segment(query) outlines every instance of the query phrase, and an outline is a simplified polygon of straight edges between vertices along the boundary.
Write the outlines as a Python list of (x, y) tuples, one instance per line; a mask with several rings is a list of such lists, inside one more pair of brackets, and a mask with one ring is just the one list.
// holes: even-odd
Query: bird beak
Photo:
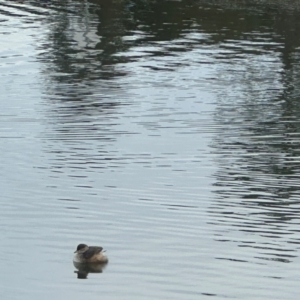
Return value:
[(76, 251), (73, 253), (77, 253), (77, 249)]

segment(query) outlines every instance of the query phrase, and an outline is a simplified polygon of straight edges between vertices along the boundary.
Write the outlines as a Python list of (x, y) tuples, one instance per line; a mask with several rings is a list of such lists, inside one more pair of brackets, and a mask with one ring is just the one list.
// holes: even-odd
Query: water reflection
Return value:
[[(295, 120), (299, 114), (299, 109), (288, 110), (288, 102), (298, 101), (298, 97), (291, 94), (290, 83), (286, 85), (286, 73), (282, 71), (289, 68), (277, 53), (282, 47), (277, 43), (278, 50), (274, 53), (273, 44), (271, 49), (266, 45), (261, 45), (263, 51), (248, 53), (246, 57), (236, 56), (234, 61), (223, 58), (224, 62), (220, 65), (223, 75), (220, 79), (223, 88), (219, 96), (219, 101), (215, 115), (218, 135), (212, 144), (219, 169), (216, 175), (215, 192), (217, 196), (209, 212), (215, 216), (220, 215), (214, 223), (233, 232), (239, 231), (246, 234), (238, 239), (238, 234), (234, 233), (231, 239), (225, 240), (237, 243), (239, 247), (252, 248), (255, 258), (285, 262), (292, 262), (297, 255), (300, 240), (296, 235), (295, 225), (299, 219), (296, 213), (299, 203), (297, 199), (300, 193), (298, 153), (299, 141), (292, 136), (297, 130), (298, 124)], [(232, 56), (240, 51), (240, 46), (231, 46)], [(300, 80), (295, 77), (295, 83)], [(239, 72), (232, 73), (232, 69)], [(296, 84), (294, 89), (299, 89)]]
[[(47, 267), (62, 264), (69, 275), (69, 265), (62, 263), (65, 243), (73, 244), (75, 238), (103, 239), (115, 252), (116, 269), (112, 279), (106, 276), (108, 290), (114, 291), (113, 298), (120, 291), (109, 288), (118, 282), (129, 289), (121, 294), (126, 298), (143, 299), (147, 290), (149, 299), (179, 299), (200, 294), (233, 299), (276, 299), (268, 294), (274, 279), (285, 279), (290, 284), (280, 285), (279, 298), (289, 298), (286, 293), (297, 293), (297, 284), (288, 279), (297, 277), (297, 259), (299, 247), (299, 129), (299, 12), (280, 9), (281, 5), (249, 4), (224, 1), (135, 1), (42, 1), (25, 1), (21, 4), (0, 0), (1, 14), (1, 34), (9, 42), (0, 44), (5, 50), (0, 58), (6, 71), (0, 89), (6, 100), (5, 115), (1, 115), (8, 143), (2, 143), (1, 157), (5, 194), (1, 199), (1, 225), (8, 236), (2, 246), (18, 249), (20, 238), (29, 247), (36, 246)], [(103, 267), (75, 266), (78, 278), (86, 278), (89, 273), (101, 273)], [(123, 257), (135, 258), (129, 268)], [(18, 254), (1, 249), (15, 260)], [(58, 289), (72, 291), (56, 281)], [(91, 292), (80, 286), (82, 296)], [(23, 66), (25, 60), (31, 60), (30, 68)], [(8, 33), (16, 29), (14, 39)], [(30, 111), (33, 118), (23, 118)], [(17, 48), (28, 43), (30, 48)], [(18, 133), (19, 140), (13, 139), (14, 133)]]
[(74, 266), (74, 267), (78, 270), (73, 272), (76, 273), (78, 279), (87, 279), (89, 273), (102, 273), (103, 271), (106, 267), (108, 263), (92, 264), (86, 264), (73, 262)]
[[(240, 241), (239, 246), (263, 250), (262, 259), (279, 256), (286, 262), (286, 251), (296, 251), (292, 244), (295, 240), (291, 232), (286, 232), (285, 223), (298, 219), (293, 214), (292, 207), (298, 204), (295, 200), (299, 187), (296, 181), (299, 168), (297, 163), (298, 131), (297, 84), (299, 80), (297, 65), (299, 41), (284, 32), (294, 32), (300, 25), (288, 9), (282, 13), (289, 21), (276, 22), (277, 9), (269, 10), (269, 6), (241, 4), (228, 10), (228, 1), (212, 5), (206, 1), (199, 1), (200, 6), (188, 1), (110, 1), (93, 0), (74, 3), (55, 15), (47, 37), (47, 42), (40, 45), (41, 53), (39, 59), (43, 64), (45, 79), (46, 121), (52, 128), (44, 134), (46, 152), (54, 155), (52, 172), (68, 167), (79, 171), (68, 176), (89, 179), (86, 170), (120, 167), (137, 161), (141, 154), (136, 151), (130, 154), (120, 151), (117, 143), (122, 137), (136, 134), (143, 137), (139, 140), (146, 144), (145, 133), (151, 130), (162, 136), (166, 128), (176, 128), (176, 134), (184, 127), (186, 133), (208, 133), (214, 136), (211, 146), (218, 170), (215, 174), (215, 198), (209, 210), (216, 224), (225, 224), (254, 238), (258, 235), (268, 240), (259, 242), (248, 239)], [(215, 111), (204, 118), (197, 103), (202, 101), (197, 95), (199, 88), (215, 89), (216, 100)], [(158, 89), (158, 95), (152, 94), (155, 100), (139, 101), (138, 105), (148, 107), (145, 111), (138, 107), (131, 94), (144, 95), (140, 92), (147, 85), (153, 90)], [(183, 94), (172, 103), (168, 103), (170, 90), (174, 90), (178, 82), (178, 92)], [(277, 239), (291, 235), (284, 244), (284, 249), (279, 251)], [(196, 99), (190, 102), (197, 109), (187, 109), (189, 96)], [(176, 203), (163, 205), (172, 208), (187, 207)], [(161, 160), (174, 160), (169, 155), (162, 155)], [(143, 161), (143, 167), (153, 159), (150, 154), (148, 161)], [(172, 163), (158, 165), (172, 168)], [(174, 84), (170, 83), (181, 75), (180, 80)], [(59, 140), (58, 149), (51, 143)], [(265, 251), (268, 244), (274, 252)], [(186, 86), (190, 87), (193, 92), (189, 95)], [(162, 78), (170, 78), (170, 82), (163, 81)], [(139, 126), (123, 126), (131, 123)], [(179, 100), (185, 102), (181, 105), (177, 104)], [(166, 111), (160, 117), (159, 111)], [(197, 204), (188, 207), (199, 208)], [(164, 89), (168, 89), (164, 98)], [(92, 189), (94, 185), (85, 185)]]

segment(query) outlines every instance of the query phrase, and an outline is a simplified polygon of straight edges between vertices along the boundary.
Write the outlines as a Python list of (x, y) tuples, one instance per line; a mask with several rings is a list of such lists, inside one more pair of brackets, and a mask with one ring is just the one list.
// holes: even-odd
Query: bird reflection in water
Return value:
[(80, 279), (87, 279), (88, 274), (91, 273), (102, 273), (107, 264), (107, 262), (103, 263), (83, 263), (73, 262), (74, 265), (77, 270), (78, 271), (74, 271), (74, 273), (77, 273), (77, 278)]

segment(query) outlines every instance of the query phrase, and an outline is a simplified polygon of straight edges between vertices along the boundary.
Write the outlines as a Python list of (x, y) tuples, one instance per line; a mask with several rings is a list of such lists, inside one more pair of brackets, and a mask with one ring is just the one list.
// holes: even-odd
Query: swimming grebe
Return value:
[(81, 263), (106, 263), (109, 261), (108, 260), (107, 256), (103, 253), (104, 251), (102, 247), (94, 246), (88, 246), (85, 244), (80, 244), (77, 246), (77, 250), (73, 253), (76, 253), (73, 259), (74, 262)]

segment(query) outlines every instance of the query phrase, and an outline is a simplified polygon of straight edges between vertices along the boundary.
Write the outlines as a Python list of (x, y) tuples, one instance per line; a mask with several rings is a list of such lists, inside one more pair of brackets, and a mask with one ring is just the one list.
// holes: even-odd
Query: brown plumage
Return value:
[(85, 244), (80, 244), (77, 246), (77, 250), (73, 253), (76, 253), (73, 260), (74, 262), (83, 263), (104, 263), (108, 262), (108, 259), (106, 255), (105, 255), (102, 247), (94, 246), (88, 246)]

